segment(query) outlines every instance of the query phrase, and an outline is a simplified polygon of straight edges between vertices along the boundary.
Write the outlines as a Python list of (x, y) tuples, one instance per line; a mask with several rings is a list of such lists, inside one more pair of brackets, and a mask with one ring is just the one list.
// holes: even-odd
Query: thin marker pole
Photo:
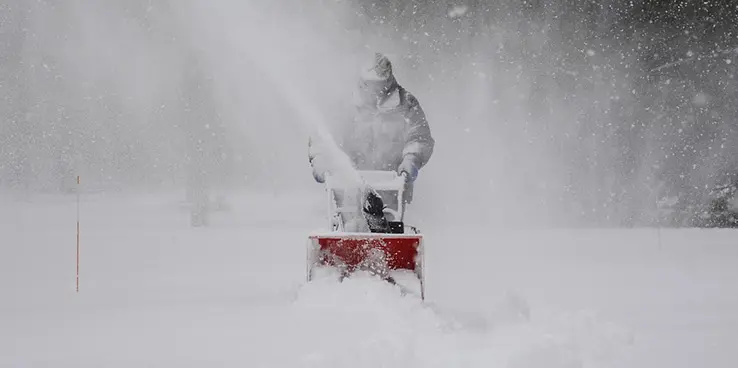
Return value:
[(80, 214), (80, 206), (79, 202), (80, 196), (80, 178), (81, 177), (77, 176), (77, 213), (76, 236), (76, 292), (79, 292), (79, 281), (80, 259), (80, 218), (79, 220)]

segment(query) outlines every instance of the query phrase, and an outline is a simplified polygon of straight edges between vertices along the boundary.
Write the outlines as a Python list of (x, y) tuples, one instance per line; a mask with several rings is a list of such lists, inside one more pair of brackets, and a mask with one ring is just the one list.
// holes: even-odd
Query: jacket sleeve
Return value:
[(405, 116), (408, 126), (405, 144), (403, 152), (403, 156), (414, 155), (416, 159), (416, 163), (420, 169), (427, 164), (433, 154), (435, 142), (432, 136), (430, 127), (423, 110), (418, 101), (410, 92), (406, 92), (405, 101), (406, 109)]
[(326, 152), (325, 144), (316, 136), (310, 136), (308, 140), (308, 160), (310, 164), (313, 171), (314, 175), (320, 176), (324, 175), (328, 170), (329, 172), (328, 152)]
[[(320, 133), (317, 129), (310, 134), (308, 138), (308, 160), (313, 170), (314, 175), (323, 175), (327, 172), (330, 172), (333, 168), (334, 163), (331, 151), (335, 145), (339, 150), (343, 150), (343, 143), (345, 139), (345, 130), (337, 119), (344, 118), (344, 114), (335, 119), (338, 123), (328, 124), (323, 127), (324, 131)], [(332, 140), (332, 142), (325, 142), (326, 139)]]

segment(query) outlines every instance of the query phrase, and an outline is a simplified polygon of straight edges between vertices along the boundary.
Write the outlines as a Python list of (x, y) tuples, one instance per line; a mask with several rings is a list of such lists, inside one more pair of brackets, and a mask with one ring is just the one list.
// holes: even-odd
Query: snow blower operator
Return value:
[[(432, 155), (435, 143), (424, 112), (416, 98), (398, 83), (394, 76), (390, 60), (384, 54), (376, 53), (372, 61), (361, 70), (358, 87), (354, 96), (354, 117), (346, 124), (340, 124), (333, 135), (335, 142), (348, 157), (356, 170), (370, 170), (393, 171), (406, 176), (405, 203), (411, 203), (414, 184), (420, 169), (424, 167)], [(324, 182), (325, 176), (331, 169), (326, 153), (310, 138), (309, 145), (309, 159), (315, 180), (320, 183)], [(378, 205), (377, 198), (368, 198), (366, 206)], [(393, 199), (387, 196), (380, 202), (391, 206), (396, 203), (387, 203)]]

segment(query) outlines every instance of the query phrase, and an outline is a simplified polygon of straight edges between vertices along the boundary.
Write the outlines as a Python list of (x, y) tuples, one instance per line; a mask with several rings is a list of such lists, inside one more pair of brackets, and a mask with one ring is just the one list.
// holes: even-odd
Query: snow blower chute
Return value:
[(311, 281), (317, 268), (330, 267), (339, 271), (341, 280), (358, 270), (367, 271), (401, 287), (406, 291), (417, 288), (407, 285), (409, 279), (416, 279), (421, 299), (425, 298), (423, 235), (415, 228), (404, 223), (406, 178), (392, 171), (359, 171), (362, 183), (359, 188), (330, 176), (326, 178), (328, 206), (328, 215), (330, 231), (310, 235), (307, 256), (307, 280)]

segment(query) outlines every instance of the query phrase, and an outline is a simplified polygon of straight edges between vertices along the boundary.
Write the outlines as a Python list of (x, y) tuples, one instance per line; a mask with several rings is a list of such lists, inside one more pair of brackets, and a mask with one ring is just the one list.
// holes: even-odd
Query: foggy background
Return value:
[(208, 190), (236, 191), (251, 190), (291, 191), (320, 187), (312, 179), (307, 158), (307, 135), (320, 118), (333, 125), (346, 117), (359, 65), (376, 50), (390, 54), (399, 83), (413, 93), (426, 111), (436, 143), (435, 155), (419, 175), (414, 206), (425, 220), (438, 223), (464, 221), (494, 225), (640, 226), (655, 225), (690, 226), (705, 204), (710, 189), (738, 173), (738, 125), (736, 67), (738, 60), (738, 5), (725, 1), (485, 1), (313, 0), (211, 1), (79, 0), (70, 2), (1, 0), (0, 13), (0, 186), (8, 193), (72, 192), (76, 175), (81, 175), (88, 191), (180, 192), (194, 181), (206, 179)]

